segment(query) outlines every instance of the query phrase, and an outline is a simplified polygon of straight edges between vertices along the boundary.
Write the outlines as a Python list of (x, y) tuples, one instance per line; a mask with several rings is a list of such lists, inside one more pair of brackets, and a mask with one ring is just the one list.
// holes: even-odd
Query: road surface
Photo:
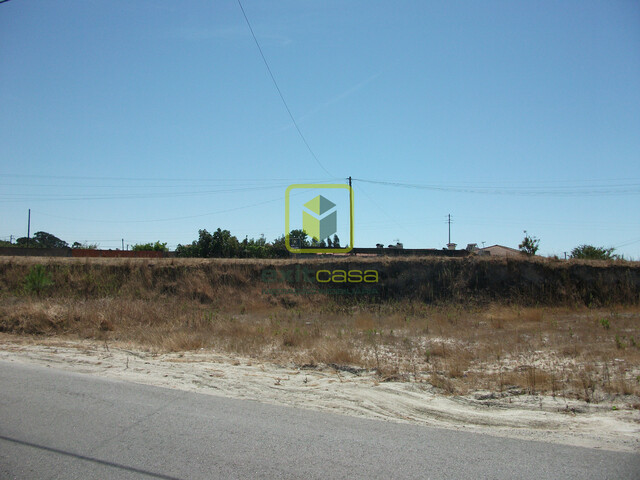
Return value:
[(640, 479), (640, 455), (502, 438), (479, 434), (371, 420), (117, 381), (16, 362), (0, 361), (0, 479), (126, 479), (297, 478), (435, 478), (517, 478)]

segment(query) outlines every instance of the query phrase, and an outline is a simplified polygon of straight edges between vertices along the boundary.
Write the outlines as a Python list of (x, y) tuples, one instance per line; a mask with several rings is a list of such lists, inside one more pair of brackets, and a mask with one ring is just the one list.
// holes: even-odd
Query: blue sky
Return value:
[(48, 231), (67, 241), (96, 242), (103, 248), (160, 240), (172, 246), (194, 240), (199, 229), (228, 228), (237, 238), (266, 236), (268, 241), (284, 233), (284, 192), (291, 183), (343, 183), (348, 175), (354, 178), (355, 246), (403, 242), (406, 247), (442, 248), (447, 242), (447, 214), (452, 216), (452, 240), (463, 247), (468, 243), (518, 245), (525, 230), (541, 239), (540, 253), (562, 255), (581, 243), (615, 247), (628, 257), (640, 258), (640, 4), (636, 1), (442, 2), (412, 1), (242, 1), (245, 11), (284, 98), (313, 154), (307, 149), (278, 94), (236, 0), (202, 1), (10, 1), (0, 7), (0, 239), (26, 235), (27, 211), (31, 209), (32, 231)]

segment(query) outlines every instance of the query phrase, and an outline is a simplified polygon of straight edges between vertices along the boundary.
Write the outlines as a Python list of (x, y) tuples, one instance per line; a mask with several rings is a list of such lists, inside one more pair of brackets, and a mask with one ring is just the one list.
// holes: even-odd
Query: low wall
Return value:
[(355, 254), (365, 254), (370, 255), (372, 254), (384, 256), (423, 256), (450, 257), (459, 258), (468, 256), (469, 252), (466, 250), (430, 249), (417, 249), (383, 248), (363, 248), (355, 247), (349, 252)]
[(36, 248), (14, 247), (0, 247), (0, 256), (26, 256), (49, 257), (74, 257), (85, 258), (94, 257), (117, 258), (162, 258), (172, 256), (169, 252), (151, 251), (134, 251), (112, 250), (84, 249), (58, 248)]
[(59, 257), (71, 257), (71, 248), (37, 248), (15, 247), (0, 247), (0, 255), (5, 256), (26, 256)]
[(92, 257), (115, 258), (161, 258), (165, 257), (164, 252), (158, 251), (150, 251), (108, 250), (86, 249), (71, 249), (72, 254), (69, 256), (76, 257)]

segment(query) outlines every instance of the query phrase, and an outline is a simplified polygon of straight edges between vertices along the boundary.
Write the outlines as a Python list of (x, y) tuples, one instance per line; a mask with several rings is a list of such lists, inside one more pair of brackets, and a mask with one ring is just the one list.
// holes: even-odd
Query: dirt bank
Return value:
[(413, 382), (382, 382), (370, 372), (340, 370), (324, 365), (313, 368), (260, 362), (248, 357), (221, 355), (208, 351), (162, 354), (154, 354), (102, 342), (47, 340), (36, 345), (27, 339), (0, 334), (0, 359), (48, 366), (140, 383), (203, 393), (384, 420), (479, 432), (493, 435), (621, 451), (640, 451), (640, 412), (620, 402), (606, 402), (597, 405), (540, 395), (498, 395), (486, 392), (468, 396), (442, 396), (429, 383)]

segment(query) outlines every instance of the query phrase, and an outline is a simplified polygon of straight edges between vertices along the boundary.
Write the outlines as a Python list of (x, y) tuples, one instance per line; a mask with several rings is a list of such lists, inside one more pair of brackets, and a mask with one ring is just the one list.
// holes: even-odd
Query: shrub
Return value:
[(580, 259), (607, 260), (617, 259), (619, 257), (613, 253), (616, 248), (595, 247), (591, 245), (581, 245), (571, 250), (571, 258)]
[(35, 293), (38, 295), (45, 289), (53, 284), (51, 277), (46, 271), (43, 265), (39, 264), (33, 266), (25, 278), (25, 289), (30, 293)]
[(159, 241), (154, 242), (156, 243), (136, 244), (132, 246), (132, 251), (159, 251), (164, 252), (168, 251), (167, 244), (167, 242), (162, 243)]

